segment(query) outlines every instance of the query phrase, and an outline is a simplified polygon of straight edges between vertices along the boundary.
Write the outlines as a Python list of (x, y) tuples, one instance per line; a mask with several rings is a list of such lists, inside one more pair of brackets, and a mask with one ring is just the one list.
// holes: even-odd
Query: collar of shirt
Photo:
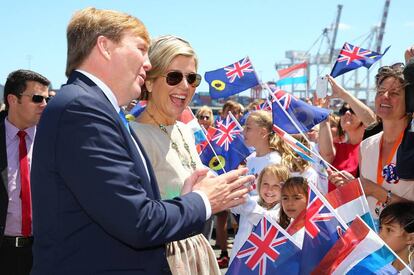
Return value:
[(112, 105), (115, 109), (118, 114), (120, 110), (120, 108), (116, 98), (114, 94), (108, 86), (101, 80), (97, 77), (85, 71), (77, 69), (76, 71), (77, 71), (83, 74), (91, 80), (100, 88), (111, 103)]
[[(15, 138), (16, 138), (18, 131), (21, 131), (18, 128), (8, 121), (8, 119), (6, 116), (5, 121), (5, 127), (7, 139), (11, 140)], [(33, 142), (36, 130), (36, 126), (33, 126), (25, 129), (23, 129), (27, 134), (27, 135), (31, 141), (32, 142)]]

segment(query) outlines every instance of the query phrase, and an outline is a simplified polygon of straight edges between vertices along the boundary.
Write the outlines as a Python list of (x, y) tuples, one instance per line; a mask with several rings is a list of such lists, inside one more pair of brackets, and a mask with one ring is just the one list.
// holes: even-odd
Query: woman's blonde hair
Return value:
[[(285, 165), (289, 167), (290, 171), (295, 172), (299, 172), (301, 173), (305, 171), (310, 165), (310, 163), (300, 156), (295, 152), (292, 150), (290, 150), (290, 153), (285, 156), (283, 160)], [(303, 144), (306, 148), (310, 148), (310, 144), (309, 143), (302, 135), (298, 134), (294, 134), (293, 137)]]
[(267, 205), (261, 197), (260, 195), (260, 191), (262, 186), (262, 181), (265, 174), (270, 174), (270, 175), (278, 178), (282, 183), (288, 179), (289, 177), (289, 172), (288, 168), (282, 165), (278, 164), (273, 164), (263, 168), (258, 177), (257, 182), (257, 191), (259, 195), (259, 199), (258, 204), (263, 207), (269, 209), (273, 208), (278, 202), (275, 202), (275, 203), (271, 205)]
[(76, 12), (71, 19), (67, 28), (67, 40), (68, 46), (67, 53), (66, 76), (69, 76), (72, 72), (80, 66), (89, 55), (96, 44), (97, 40), (99, 36), (104, 36), (115, 42), (120, 42), (126, 31), (130, 31), (135, 35), (141, 37), (148, 45), (150, 41), (149, 34), (144, 24), (139, 19), (128, 14), (110, 10), (101, 10), (91, 7)]
[[(179, 37), (171, 35), (165, 35), (157, 38), (152, 41), (148, 53), (149, 59), (152, 65), (151, 70), (147, 72), (146, 81), (153, 81), (157, 78), (165, 74), (168, 67), (176, 56), (183, 56), (190, 57), (194, 58), (196, 71), (198, 67), (198, 59), (196, 54), (190, 43), (183, 39)], [(148, 100), (150, 94), (144, 86), (141, 93), (140, 100)]]
[(201, 114), (205, 114), (207, 113), (209, 117), (208, 121), (211, 127), (214, 123), (214, 117), (212, 109), (209, 106), (205, 105), (201, 107), (200, 107), (196, 113), (196, 118), (198, 118)]

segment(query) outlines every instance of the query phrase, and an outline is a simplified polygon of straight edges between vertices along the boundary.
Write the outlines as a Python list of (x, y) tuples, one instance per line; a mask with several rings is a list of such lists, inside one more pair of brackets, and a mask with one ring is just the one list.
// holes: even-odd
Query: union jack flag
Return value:
[(245, 160), (245, 158), (251, 154), (251, 152), (248, 147), (244, 144), (244, 139), (242, 133), (242, 129), (238, 126), (237, 122), (232, 119), (229, 114), (225, 119), (216, 123), (217, 128), (210, 127), (208, 131), (207, 138), (210, 144), (207, 147), (207, 142), (202, 147), (200, 158), (203, 164), (207, 166), (219, 174), (221, 174), (231, 170), (237, 168), (240, 163)]
[(267, 274), (281, 274), (287, 272), (290, 274), (298, 274), (300, 258), (300, 250), (289, 238), (290, 236), (276, 223), (272, 223), (264, 216), (253, 230), (245, 243), (237, 253), (228, 270), (227, 274), (258, 274), (262, 275)]
[(235, 121), (228, 115), (226, 119), (217, 121), (217, 131), (215, 135), (213, 136), (212, 140), (215, 141), (218, 146), (222, 147), (224, 146), (225, 151), (229, 151), (229, 146), (233, 141), (235, 137), (236, 136), (241, 134), (242, 133), (242, 129), (240, 129)]
[(346, 65), (348, 65), (355, 60), (366, 59), (364, 58), (369, 58), (372, 52), (369, 50), (364, 49), (357, 46), (354, 46), (348, 43), (345, 43), (341, 51), (340, 52), (338, 57), (337, 62), (346, 62)]
[(246, 57), (228, 66), (226, 66), (213, 71), (209, 71), (205, 73), (205, 79), (209, 85), (209, 91), (212, 99), (222, 98), (226, 98), (230, 96), (241, 92), (245, 90), (259, 85), (259, 82), (257, 78), (251, 62), (248, 57)]
[(336, 77), (347, 72), (358, 68), (362, 66), (369, 68), (385, 54), (389, 48), (389, 46), (382, 54), (376, 52), (361, 48), (362, 47), (354, 46), (346, 42), (340, 52), (335, 64), (332, 70), (331, 75), (332, 77)]
[(305, 234), (302, 248), (303, 254), (301, 265), (301, 274), (310, 274), (311, 272), (318, 264), (339, 238), (339, 235), (343, 228), (341, 224), (322, 199), (323, 195), (318, 191), (316, 187), (309, 183), (309, 190), (308, 203), (305, 215)]
[[(282, 107), (286, 110), (289, 110), (290, 105), (292, 101), (296, 101), (297, 100), (296, 97), (295, 97), (288, 93), (282, 90), (278, 90), (274, 92), (274, 94), (277, 100), (281, 103)], [(274, 102), (274, 101), (275, 100), (271, 101)]]
[(305, 232), (313, 239), (319, 234), (320, 230), (317, 223), (329, 221), (335, 217), (331, 212), (322, 213), (322, 209), (326, 207), (321, 200), (312, 192), (309, 192), (308, 201), (309, 201), (306, 212), (305, 228)]
[(244, 58), (244, 59), (224, 68), (225, 72), (226, 70), (226, 75), (229, 80), (230, 83), (233, 83), (236, 78), (242, 78), (246, 72), (251, 73), (249, 72), (254, 72), (254, 70), (250, 61), (248, 57)]
[(282, 90), (277, 90), (274, 94), (274, 100), (272, 104), (273, 123), (286, 132), (290, 134), (300, 133), (297, 127), (303, 132), (307, 132), (322, 121), (326, 120), (330, 112), (329, 110), (310, 105)]

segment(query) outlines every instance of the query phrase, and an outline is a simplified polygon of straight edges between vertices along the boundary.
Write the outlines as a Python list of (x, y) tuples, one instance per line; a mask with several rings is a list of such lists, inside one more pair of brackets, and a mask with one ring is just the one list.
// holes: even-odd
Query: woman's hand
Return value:
[(327, 77), (328, 81), (331, 86), (332, 91), (332, 95), (328, 97), (331, 98), (339, 98), (344, 99), (343, 97), (349, 93), (340, 85), (339, 85), (333, 77), (329, 75), (325, 76)]
[(338, 187), (344, 185), (355, 178), (353, 175), (348, 172), (343, 170), (344, 171), (336, 172), (338, 171), (333, 171), (330, 169), (328, 169), (328, 177), (329, 181)]

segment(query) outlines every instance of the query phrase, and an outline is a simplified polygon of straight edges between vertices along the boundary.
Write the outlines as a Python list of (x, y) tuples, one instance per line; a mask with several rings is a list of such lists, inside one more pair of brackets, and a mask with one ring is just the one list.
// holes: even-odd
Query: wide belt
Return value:
[(14, 237), (10, 236), (4, 236), (2, 242), (2, 246), (13, 247), (21, 247), (19, 248), (25, 247), (29, 247), (32, 245), (33, 241), (33, 237), (22, 237), (18, 236)]

